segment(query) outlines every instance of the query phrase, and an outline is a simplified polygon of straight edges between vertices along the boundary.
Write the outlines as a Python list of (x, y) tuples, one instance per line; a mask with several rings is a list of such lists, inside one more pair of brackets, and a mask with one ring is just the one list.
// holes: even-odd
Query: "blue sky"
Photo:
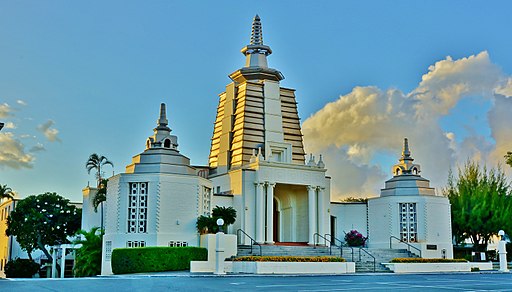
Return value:
[[(284, 86), (296, 89), (300, 117), (304, 121), (331, 103), (342, 99), (358, 87), (372, 86), (381, 90), (397, 89), (406, 96), (415, 91), (430, 67), (449, 56), (455, 61), (486, 52), (481, 61), (500, 71), (497, 78), (506, 80), (512, 72), (512, 39), (510, 35), (512, 3), (508, 1), (349, 1), (93, 1), (80, 2), (60, 1), (2, 1), (0, 5), (0, 106), (0, 120), (11, 125), (0, 132), (0, 147), (7, 151), (13, 142), (22, 150), (20, 163), (0, 159), (0, 184), (7, 184), (22, 196), (50, 191), (54, 191), (75, 201), (81, 200), (81, 191), (94, 177), (86, 173), (84, 166), (89, 154), (96, 152), (106, 156), (115, 163), (115, 173), (122, 172), (133, 156), (143, 151), (145, 140), (153, 131), (161, 101), (167, 103), (170, 126), (178, 137), (180, 151), (198, 165), (206, 165), (219, 94), (230, 81), (227, 75), (244, 65), (244, 58), (239, 50), (248, 43), (252, 18), (258, 13), (262, 20), (264, 41), (274, 52), (269, 58), (269, 65), (285, 74)], [(450, 154), (452, 167), (465, 158), (467, 137), (478, 138), (482, 161), (492, 165), (497, 159), (491, 153), (496, 142), (489, 125), (489, 112), (496, 101), (472, 92), (451, 107), (434, 122), (445, 132), (455, 134), (456, 151)], [(375, 179), (364, 181), (378, 189), (389, 175), (388, 170), (400, 152), (401, 142), (396, 139), (396, 145), (384, 143), (362, 160), (348, 159), (358, 165), (360, 171), (375, 169)], [(332, 151), (327, 167), (337, 168), (336, 155), (350, 149), (369, 149), (367, 140), (338, 143), (327, 141), (306, 143), (312, 150)], [(332, 170), (333, 180), (343, 181), (343, 172)], [(423, 170), (426, 177), (436, 176), (425, 168), (432, 165), (428, 161)], [(334, 182), (340, 194), (344, 185)], [(361, 192), (371, 193), (371, 187), (364, 187)], [(442, 179), (436, 178), (437, 187), (442, 187)]]

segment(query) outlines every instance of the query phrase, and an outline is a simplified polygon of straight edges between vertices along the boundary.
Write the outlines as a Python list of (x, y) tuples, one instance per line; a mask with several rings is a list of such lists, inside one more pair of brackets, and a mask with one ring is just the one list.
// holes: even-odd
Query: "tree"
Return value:
[(102, 174), (102, 167), (106, 165), (109, 165), (113, 167), (115, 165), (104, 156), (102, 154), (101, 156), (95, 153), (94, 153), (89, 156), (89, 158), (87, 161), (85, 166), (89, 175), (92, 170), (96, 170), (97, 185), (98, 187), (101, 185), (103, 172)]
[(512, 215), (512, 200), (510, 184), (506, 180), (505, 174), (500, 168), (488, 170), (484, 166), (483, 171), (478, 164), (474, 162), (467, 162), (462, 170), (459, 167), (457, 180), (450, 174), (448, 182), (448, 186), (443, 192), (450, 200), (452, 212), (452, 231), (458, 244), (469, 238), (473, 242), (475, 250), (484, 251), (491, 237), (501, 229), (509, 232), (512, 231), (512, 224), (510, 219)]
[(221, 218), (224, 220), (223, 231), (226, 232), (228, 225), (233, 224), (236, 220), (236, 210), (232, 207), (226, 207), (216, 206), (212, 211), (212, 216), (207, 216), (203, 215), (199, 216), (196, 222), (196, 228), (200, 234), (211, 233), (217, 233), (219, 228), (216, 223), (217, 219)]
[(9, 236), (15, 236), (22, 249), (28, 252), (30, 258), (30, 253), (36, 249), (40, 249), (51, 262), (53, 259), (46, 247), (67, 243), (69, 243), (67, 237), (74, 235), (79, 228), (81, 223), (81, 210), (69, 204), (69, 200), (62, 197), (55, 193), (48, 192), (43, 194), (30, 196), (20, 201), (7, 219), (7, 227), (6, 234)]
[(506, 164), (508, 164), (511, 168), (512, 166), (512, 152), (508, 151), (510, 152), (507, 152), (506, 156), (505, 154)]
[(6, 185), (0, 185), (0, 199), (6, 198), (9, 199), (13, 199), (14, 197), (14, 193), (12, 189)]
[(83, 237), (72, 242), (75, 244), (82, 244), (82, 246), (76, 251), (75, 264), (73, 271), (75, 277), (82, 277), (95, 276), (101, 273), (102, 240), (103, 232), (99, 227), (93, 227), (89, 232), (84, 230), (79, 230), (76, 235), (82, 235)]
[[(97, 212), (97, 207), (101, 204), (103, 208), (102, 202), (106, 201), (106, 194), (107, 180), (102, 178), (103, 173), (101, 168), (106, 165), (114, 166), (112, 162), (108, 160), (105, 156), (94, 153), (89, 156), (85, 166), (89, 175), (92, 170), (96, 170), (97, 186), (98, 190), (93, 200), (94, 211)], [(103, 217), (101, 220), (103, 225)], [(101, 214), (103, 215), (103, 211)]]

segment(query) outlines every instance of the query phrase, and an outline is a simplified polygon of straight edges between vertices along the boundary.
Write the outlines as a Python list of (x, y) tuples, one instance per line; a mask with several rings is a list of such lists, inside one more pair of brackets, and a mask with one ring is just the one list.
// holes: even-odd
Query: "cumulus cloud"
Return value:
[[(390, 162), (385, 168), (389, 168), (399, 158), (404, 137), (409, 138), (413, 156), (422, 167), (424, 177), (431, 179), (433, 187), (444, 187), (449, 169), (469, 159), (475, 159), (484, 163), (493, 164), (503, 160), (504, 153), (512, 150), (512, 132), (507, 125), (512, 125), (512, 116), (510, 112), (512, 105), (512, 98), (505, 97), (512, 92), (512, 78), (504, 75), (497, 65), (492, 63), (487, 52), (456, 60), (449, 57), (430, 66), (417, 87), (409, 93), (404, 93), (398, 89), (383, 90), (373, 86), (363, 87), (356, 87), (349, 93), (326, 105), (303, 123), (303, 129), (306, 151), (324, 154), (329, 174), (333, 177), (332, 184), (333, 197), (354, 196), (364, 197), (378, 195), (386, 177), (392, 176), (389, 170), (384, 168), (377, 160), (388, 158)], [(485, 119), (489, 126), (493, 140), (469, 127), (465, 136), (443, 129), (441, 120), (449, 116), (462, 99), (476, 96), (481, 100), (493, 103)], [(496, 91), (502, 94), (495, 96)]]
[(30, 153), (26, 153), (24, 149), (24, 145), (17, 139), (16, 139), (12, 133), (8, 132), (4, 133), (0, 133), (0, 166), (4, 166), (16, 169), (27, 168), (32, 168), (34, 160), (34, 156)]
[(44, 134), (44, 135), (50, 142), (61, 141), (57, 136), (59, 132), (56, 128), (52, 128), (53, 124), (54, 126), (54, 121), (50, 120), (49, 120), (46, 122), (38, 126), (37, 129)]
[(16, 129), (16, 125), (12, 122), (6, 122), (4, 128), (7, 129)]
[(0, 104), (0, 118), (6, 118), (12, 115), (12, 108), (6, 103), (2, 103), (4, 104)]

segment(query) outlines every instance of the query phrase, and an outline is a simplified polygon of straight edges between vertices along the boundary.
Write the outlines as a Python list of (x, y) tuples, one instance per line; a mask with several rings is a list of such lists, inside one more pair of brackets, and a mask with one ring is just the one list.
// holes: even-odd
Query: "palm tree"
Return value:
[(89, 156), (89, 158), (86, 163), (86, 168), (89, 175), (92, 169), (96, 170), (96, 175), (98, 188), (99, 188), (102, 182), (102, 167), (106, 165), (110, 165), (114, 167), (113, 163), (106, 158), (105, 156), (101, 155), (101, 156), (95, 153), (94, 153)]
[(224, 220), (223, 231), (227, 233), (227, 226), (233, 224), (236, 220), (236, 211), (233, 207), (229, 207), (217, 206), (212, 210), (212, 217), (215, 218), (221, 218)]
[(101, 231), (105, 230), (103, 229), (103, 202), (106, 201), (106, 182), (108, 181), (102, 178), (102, 166), (109, 165), (113, 167), (115, 165), (104, 156), (94, 153), (89, 156), (85, 166), (89, 175), (92, 169), (96, 170), (97, 185), (98, 191), (93, 199), (94, 211), (97, 212), (97, 208), (101, 203)]
[(0, 199), (6, 198), (9, 199), (13, 199), (14, 197), (14, 193), (12, 189), (6, 185), (0, 185)]

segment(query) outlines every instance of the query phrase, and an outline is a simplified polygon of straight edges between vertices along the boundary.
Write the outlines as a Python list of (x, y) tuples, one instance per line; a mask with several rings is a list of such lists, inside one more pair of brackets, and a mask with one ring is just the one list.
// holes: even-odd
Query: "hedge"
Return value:
[(16, 258), (15, 260), (11, 260), (6, 263), (5, 268), (5, 272), (6, 278), (30, 278), (39, 271), (40, 265), (32, 260)]
[(244, 261), (267, 262), (345, 262), (345, 259), (340, 257), (328, 256), (305, 257), (297, 256), (243, 256), (241, 257), (233, 258), (232, 261)]
[(445, 263), (464, 262), (468, 262), (464, 259), (453, 259), (433, 258), (395, 258), (391, 260), (391, 263)]
[(207, 249), (198, 247), (142, 247), (140, 248), (119, 248), (113, 250), (111, 260), (112, 270), (114, 274), (123, 274), (130, 273), (151, 272), (186, 270), (190, 269), (190, 261), (207, 261)]

